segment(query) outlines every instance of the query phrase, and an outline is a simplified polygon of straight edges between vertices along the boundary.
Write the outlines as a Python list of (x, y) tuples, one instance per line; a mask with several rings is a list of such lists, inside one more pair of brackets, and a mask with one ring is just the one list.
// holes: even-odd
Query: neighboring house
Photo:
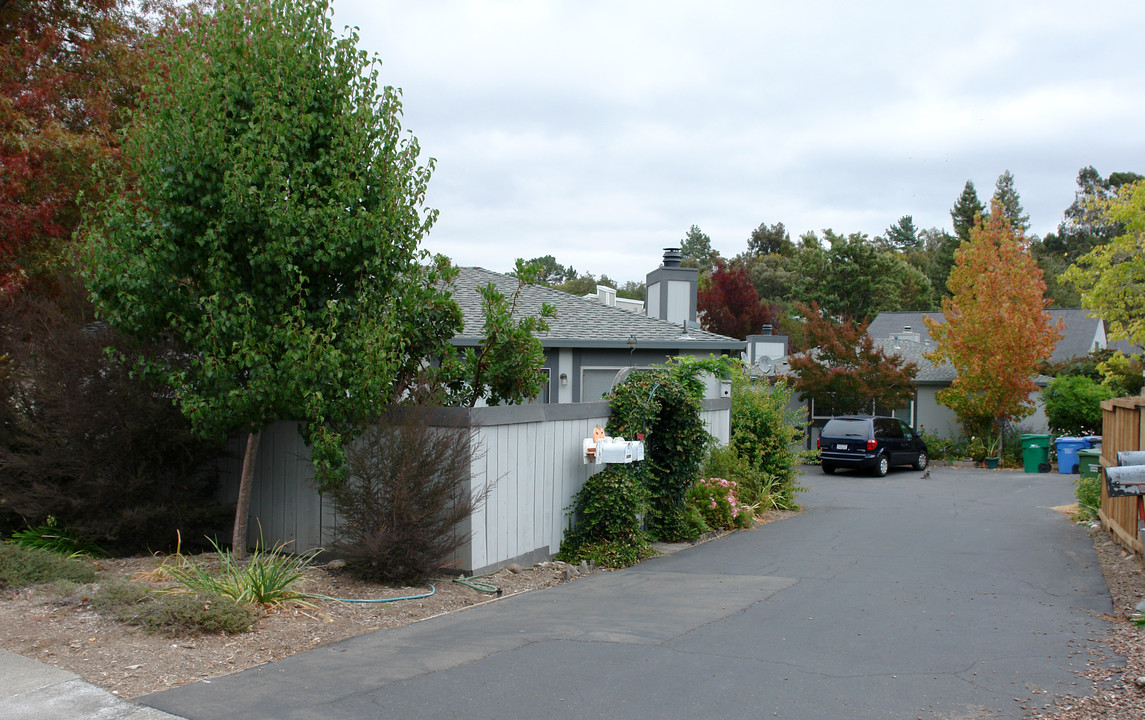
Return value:
[[(707, 357), (711, 355), (731, 355), (738, 358), (746, 346), (744, 341), (704, 331), (695, 326), (695, 280), (688, 288), (683, 280), (678, 288), (682, 295), (677, 305), (684, 308), (690, 301), (691, 313), (680, 322), (640, 314), (539, 285), (527, 285), (521, 288), (517, 315), (539, 314), (543, 302), (556, 306), (556, 317), (548, 320), (549, 330), (539, 335), (545, 354), (545, 372), (550, 380), (535, 402), (560, 404), (597, 401), (610, 390), (619, 372), (626, 368), (647, 366), (664, 362), (672, 356)], [(517, 290), (519, 281), (514, 277), (478, 268), (462, 268), (453, 286), (453, 298), (463, 310), (465, 330), (451, 342), (460, 348), (480, 346), (483, 321), (479, 288), (492, 283), (508, 297)]]
[(633, 312), (642, 314), (645, 312), (644, 301), (629, 298), (619, 297), (616, 289), (608, 286), (600, 285), (596, 285), (596, 292), (582, 296), (585, 299), (592, 300), (608, 306), (615, 306)]
[[(868, 335), (887, 350), (918, 366), (916, 398), (911, 407), (896, 411), (896, 415), (910, 421), (916, 427), (941, 436), (952, 437), (961, 431), (954, 411), (938, 403), (936, 396), (938, 391), (950, 386), (958, 374), (948, 362), (937, 366), (923, 356), (934, 351), (935, 346), (924, 321), (925, 316), (942, 323), (944, 317), (941, 312), (883, 312), (868, 325)], [(1085, 356), (1094, 350), (1109, 347), (1103, 320), (1089, 317), (1083, 309), (1050, 309), (1051, 322), (1063, 321), (1063, 333), (1051, 357), (1052, 362), (1061, 362)], [(1020, 425), (1032, 432), (1047, 433), (1048, 426), (1039, 388), (1032, 397), (1036, 408), (1034, 414), (1022, 420)], [(1126, 343), (1115, 343), (1111, 346), (1126, 352), (1138, 352), (1136, 348)], [(1035, 381), (1043, 388), (1050, 379), (1043, 376)]]
[[(664, 362), (672, 356), (740, 355), (746, 343), (696, 328), (696, 269), (679, 268), (678, 255), (668, 252), (663, 265), (648, 275), (652, 311), (660, 317), (651, 317), (540, 286), (522, 287), (516, 314), (539, 314), (543, 302), (557, 307), (548, 332), (540, 334), (549, 381), (538, 400), (523, 406), (433, 409), (435, 426), (471, 428), (477, 447), (470, 459), (472, 490), (477, 493), (492, 483), (486, 502), (468, 521), (469, 542), (454, 557), (458, 568), (470, 572), (484, 572), (514, 561), (525, 565), (550, 557), (558, 550), (569, 523), (565, 513), (588, 476), (604, 466), (585, 464), (581, 442), (609, 419), (609, 405), (600, 399), (612, 386), (620, 371)], [(313, 468), (294, 422), (282, 421), (262, 432), (250, 518), (252, 537), (257, 527), (265, 544), (290, 543), (291, 550), (300, 552), (331, 543), (339, 521), (330, 503), (313, 488)], [(517, 278), (477, 268), (461, 268), (451, 290), (463, 313), (465, 330), (451, 341), (459, 348), (479, 346), (484, 322), (478, 288), (492, 283), (508, 297), (519, 287)], [(730, 398), (721, 382), (712, 381), (702, 406), (706, 428), (724, 444), (730, 437)], [(235, 437), (234, 457), (222, 461), (223, 501), (233, 501), (237, 493), (243, 437)]]

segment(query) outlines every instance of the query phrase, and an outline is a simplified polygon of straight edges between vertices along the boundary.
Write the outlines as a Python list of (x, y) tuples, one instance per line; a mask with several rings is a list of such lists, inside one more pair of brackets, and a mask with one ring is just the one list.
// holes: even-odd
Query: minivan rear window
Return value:
[(848, 419), (836, 418), (828, 421), (821, 432), (821, 436), (840, 437), (849, 437), (868, 438), (869, 421), (860, 419)]

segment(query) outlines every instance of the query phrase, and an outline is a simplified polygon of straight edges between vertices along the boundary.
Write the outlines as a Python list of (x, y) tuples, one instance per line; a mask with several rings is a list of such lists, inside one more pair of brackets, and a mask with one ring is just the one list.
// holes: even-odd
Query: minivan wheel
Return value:
[(877, 460), (874, 471), (876, 476), (882, 477), (888, 474), (889, 468), (889, 458), (885, 455), (881, 455)]
[(928, 457), (926, 452), (920, 452), (912, 466), (916, 470), (923, 470), (927, 467), (928, 463)]
[(832, 474), (836, 471), (836, 467), (832, 464), (828, 463), (822, 463), (821, 467), (824, 474)]

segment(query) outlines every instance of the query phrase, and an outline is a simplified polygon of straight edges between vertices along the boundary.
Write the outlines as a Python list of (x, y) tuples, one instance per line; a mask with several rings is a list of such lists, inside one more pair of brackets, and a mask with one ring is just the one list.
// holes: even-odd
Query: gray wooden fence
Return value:
[[(471, 486), (474, 491), (492, 484), (486, 500), (462, 529), (471, 538), (454, 559), (458, 568), (469, 572), (485, 572), (512, 562), (531, 564), (556, 554), (569, 524), (566, 512), (587, 477), (604, 466), (586, 465), (582, 459), (582, 440), (592, 435), (593, 427), (606, 424), (610, 410), (606, 402), (433, 410), (432, 426), (471, 428), (473, 435)], [(316, 491), (309, 451), (299, 436), (297, 423), (282, 421), (266, 429), (261, 436), (251, 503), (249, 542), (261, 541), (264, 547), (286, 542), (288, 550), (296, 552), (330, 546), (336, 538), (338, 518), (330, 501)], [(718, 442), (727, 444), (730, 434), (730, 398), (704, 400), (703, 420)], [(233, 502), (237, 495), (245, 435), (232, 440), (231, 453), (222, 463), (222, 494), (224, 501)]]

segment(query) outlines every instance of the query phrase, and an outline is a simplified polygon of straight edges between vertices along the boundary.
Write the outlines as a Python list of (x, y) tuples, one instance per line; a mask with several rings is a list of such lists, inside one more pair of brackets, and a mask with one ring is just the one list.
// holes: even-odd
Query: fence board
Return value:
[[(1125, 397), (1102, 402), (1103, 422), (1102, 467), (1113, 467), (1117, 465), (1117, 452), (1138, 450), (1142, 449), (1145, 438), (1145, 397)], [(1143, 540), (1138, 521), (1138, 497), (1109, 497), (1107, 484), (1103, 479), (1101, 486), (1102, 500), (1099, 515), (1103, 525), (1124, 546), (1138, 553), (1144, 553)]]

